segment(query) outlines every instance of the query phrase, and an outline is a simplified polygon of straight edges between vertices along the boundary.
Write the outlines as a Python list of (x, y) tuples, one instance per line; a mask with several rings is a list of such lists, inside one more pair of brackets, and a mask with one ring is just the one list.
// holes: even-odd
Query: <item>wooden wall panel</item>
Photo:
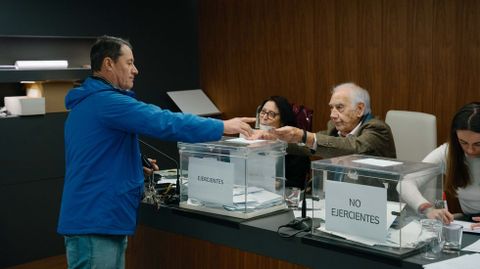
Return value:
[(461, 6), (455, 1), (448, 0), (446, 1), (435, 1), (434, 5), (433, 22), (435, 26), (433, 30), (433, 59), (432, 63), (436, 74), (433, 78), (432, 84), (434, 93), (432, 100), (434, 107), (435, 114), (437, 115), (437, 122), (438, 126), (443, 126), (445, 132), (447, 132), (455, 109), (463, 104), (464, 100), (459, 100), (459, 91), (458, 87), (459, 83), (458, 79), (462, 66), (459, 60), (460, 45), (459, 38), (459, 33), (462, 31), (458, 27), (461, 17)]
[(240, 269), (261, 268), (294, 269), (302, 269), (306, 267), (245, 251), (181, 235), (169, 233), (145, 226), (139, 225), (134, 236), (129, 238), (129, 243), (126, 255), (126, 268), (130, 269), (144, 268), (142, 269), (159, 268), (176, 268), (180, 269), (201, 268), (209, 269), (218, 268)]
[(296, 0), (245, 0), (241, 1), (199, 0), (199, 29), (200, 73), (201, 86), (224, 113), (225, 117), (254, 114), (255, 107), (266, 97), (277, 94), (285, 96), (293, 102), (306, 104), (314, 109), (314, 130), (323, 129), (329, 117), (328, 103), (332, 86), (344, 82), (353, 81), (370, 91), (374, 113), (383, 119), (388, 109), (399, 109), (419, 111), (435, 114), (438, 119), (438, 144), (446, 140), (452, 115), (464, 103), (480, 100), (480, 91), (478, 87), (480, 80), (480, 1), (428, 0)]
[(200, 73), (202, 87), (228, 118), (234, 115), (252, 115), (257, 105), (265, 98), (276, 93), (291, 97), (295, 96), (299, 102), (306, 102), (305, 94), (313, 85), (313, 40), (312, 1), (300, 1), (293, 5), (292, 1), (284, 0), (236, 1), (219, 1), (211, 1), (199, 2), (199, 40), (201, 68)]
[[(419, 110), (431, 113), (432, 81), (432, 1), (430, 0), (421, 0), (423, 1), (408, 0), (407, 19), (407, 67), (405, 71), (407, 78), (407, 104), (406, 109), (411, 110)], [(400, 91), (405, 91), (405, 89), (400, 89)], [(404, 104), (399, 104), (403, 106)]]
[[(306, 95), (309, 97), (305, 105), (314, 109), (314, 130), (324, 128), (326, 122), (329, 118), (329, 113), (325, 106), (325, 100), (329, 100), (330, 96), (330, 91), (337, 81), (336, 72), (331, 72), (337, 67), (336, 56), (336, 41), (335, 34), (336, 32), (335, 13), (331, 11), (334, 10), (336, 5), (336, 1), (325, 0), (315, 1), (313, 8), (314, 12), (313, 16), (314, 24), (313, 28), (314, 32), (310, 34), (314, 37), (314, 49), (313, 53), (314, 59), (313, 73), (314, 81), (311, 88), (308, 88)], [(325, 113), (318, 113), (321, 104)], [(298, 102), (294, 96), (289, 97), (293, 102)], [(329, 24), (332, 27), (324, 27)]]

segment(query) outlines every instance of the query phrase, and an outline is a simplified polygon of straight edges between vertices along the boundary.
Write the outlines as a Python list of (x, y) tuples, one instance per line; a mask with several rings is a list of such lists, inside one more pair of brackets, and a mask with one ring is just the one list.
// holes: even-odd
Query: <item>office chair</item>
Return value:
[[(391, 128), (395, 143), (397, 159), (405, 161), (411, 161), (420, 162), (433, 150), (437, 147), (437, 136), (436, 117), (433, 115), (425, 113), (412, 111), (389, 110), (386, 115), (385, 121)], [(442, 189), (441, 182), (437, 182), (433, 180), (421, 187), (420, 191), (428, 201), (432, 201), (441, 194), (437, 193), (438, 189)]]
[(312, 132), (313, 116), (313, 110), (303, 105), (292, 104), (292, 110), (294, 114), (296, 120), (296, 124), (298, 128), (303, 129), (307, 131)]
[(411, 111), (391, 110), (387, 112), (385, 121), (391, 128), (393, 134), (396, 150), (397, 159), (411, 161), (422, 161), (425, 156), (437, 147), (437, 137), (436, 116), (426, 113)]

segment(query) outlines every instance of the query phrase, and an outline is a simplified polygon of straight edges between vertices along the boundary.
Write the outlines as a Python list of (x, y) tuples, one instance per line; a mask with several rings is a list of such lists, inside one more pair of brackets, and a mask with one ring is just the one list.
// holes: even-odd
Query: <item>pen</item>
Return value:
[(391, 214), (396, 216), (400, 216), (401, 215), (400, 212), (395, 211), (391, 211)]
[(448, 207), (447, 203), (446, 194), (444, 191), (442, 194), (443, 206), (443, 208), (447, 210), (448, 212)]

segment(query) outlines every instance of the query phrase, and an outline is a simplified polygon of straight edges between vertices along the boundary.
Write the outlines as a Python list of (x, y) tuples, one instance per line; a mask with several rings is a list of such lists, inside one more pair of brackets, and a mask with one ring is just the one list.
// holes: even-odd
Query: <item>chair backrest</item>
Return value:
[(305, 130), (310, 132), (312, 131), (313, 117), (313, 110), (303, 105), (292, 104), (292, 109), (296, 122), (297, 127)]
[(396, 148), (396, 152), (398, 160), (417, 161), (422, 161), (425, 156), (437, 147), (437, 136), (436, 117), (433, 115), (421, 112), (395, 110), (391, 110), (387, 112), (385, 121), (391, 128), (393, 135)]

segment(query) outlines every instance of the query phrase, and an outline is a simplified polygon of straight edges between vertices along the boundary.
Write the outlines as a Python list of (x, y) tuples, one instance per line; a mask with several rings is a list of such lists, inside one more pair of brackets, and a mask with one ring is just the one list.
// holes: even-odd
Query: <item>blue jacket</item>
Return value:
[(88, 77), (80, 87), (70, 90), (65, 99), (66, 107), (71, 110), (66, 121), (64, 133), (65, 139), (66, 173), (57, 233), (66, 235), (81, 234), (110, 234), (129, 235), (133, 234), (136, 226), (137, 212), (143, 191), (143, 183), (144, 179), (137, 134), (142, 134), (164, 140), (194, 142), (219, 140), (223, 133), (223, 121), (199, 117), (189, 114), (175, 113), (136, 100), (133, 92), (116, 89), (111, 85), (100, 79)]

